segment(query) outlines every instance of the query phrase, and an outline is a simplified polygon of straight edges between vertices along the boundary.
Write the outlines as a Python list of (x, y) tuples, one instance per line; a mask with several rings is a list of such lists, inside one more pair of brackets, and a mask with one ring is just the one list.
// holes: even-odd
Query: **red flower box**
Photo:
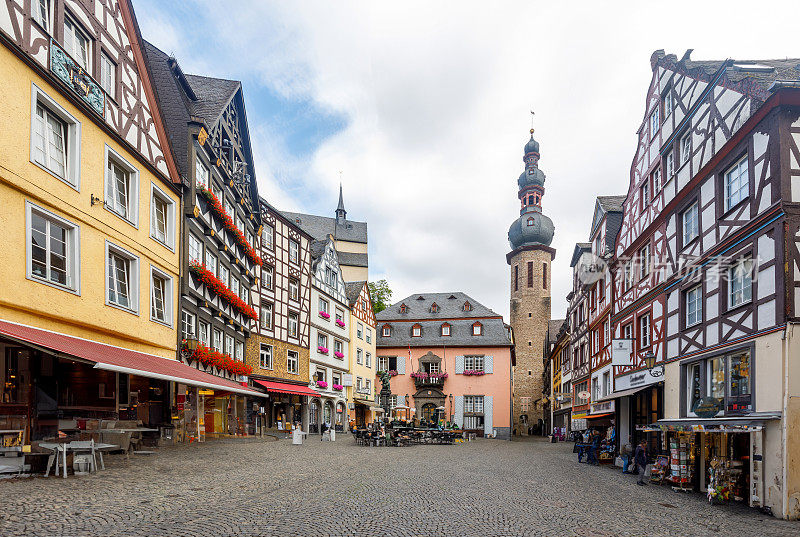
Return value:
[(203, 265), (196, 261), (191, 261), (189, 268), (190, 272), (212, 292), (220, 297), (231, 305), (231, 307), (246, 317), (250, 318), (254, 321), (258, 321), (258, 315), (255, 310), (236, 295), (220, 280)]
[(258, 266), (262, 266), (263, 262), (249, 243), (244, 235), (236, 226), (230, 215), (228, 215), (217, 197), (209, 190), (205, 187), (199, 185), (198, 192), (207, 200), (211, 210), (223, 223), (223, 227), (232, 233), (236, 241), (242, 248), (249, 259)]
[[(226, 354), (222, 353), (198, 343), (197, 347), (191, 355), (190, 360), (195, 360), (206, 366), (210, 365), (237, 375), (249, 376), (252, 372), (252, 367), (242, 362), (234, 360)], [(184, 339), (181, 346), (183, 351), (188, 350)]]

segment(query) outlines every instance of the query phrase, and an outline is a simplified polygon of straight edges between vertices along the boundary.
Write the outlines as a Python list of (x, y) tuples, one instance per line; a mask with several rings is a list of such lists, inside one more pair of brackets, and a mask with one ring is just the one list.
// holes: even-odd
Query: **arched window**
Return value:
[(533, 226), (534, 224), (534, 219), (531, 217), (530, 216), (527, 220), (527, 225), (529, 226)]
[(445, 337), (450, 336), (451, 336), (451, 325), (447, 323), (443, 323), (441, 326), (441, 333), (440, 335)]
[(482, 335), (483, 331), (482, 330), (482, 324), (479, 322), (475, 322), (472, 326), (472, 335), (474, 336), (478, 336)]
[(401, 314), (408, 313), (408, 308), (403, 302), (400, 307), (400, 312)]
[(391, 327), (389, 324), (385, 324), (382, 328), (382, 337), (391, 337)]
[(463, 311), (472, 311), (472, 307), (470, 303), (467, 301), (466, 301), (463, 306)]
[(434, 302), (430, 307), (430, 312), (433, 313), (438, 313), (439, 311), (439, 306)]
[(416, 325), (412, 326), (411, 335), (413, 337), (421, 337), (422, 335), (422, 326), (419, 324), (414, 324)]

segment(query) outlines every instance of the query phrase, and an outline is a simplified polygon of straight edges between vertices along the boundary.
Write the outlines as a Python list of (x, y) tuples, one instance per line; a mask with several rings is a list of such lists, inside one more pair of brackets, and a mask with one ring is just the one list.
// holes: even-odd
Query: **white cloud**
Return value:
[[(697, 49), (696, 57), (712, 59), (798, 56), (789, 17), (770, 19), (770, 25), (753, 25), (751, 3), (727, 2), (724, 10), (696, 2), (675, 2), (669, 8), (641, 2), (622, 2), (614, 9), (597, 2), (542, 3), (428, 2), (379, 3), (335, 2), (261, 2), (254, 0), (236, 2), (236, 16), (230, 17), (231, 4), (208, 1), (197, 4), (207, 28), (181, 28), (158, 13), (138, 14), (147, 39), (147, 30), (174, 31), (174, 35), (160, 37), (178, 49), (180, 62), (208, 68), (204, 75), (255, 78), (274, 93), (291, 100), (309, 100), (318, 110), (346, 120), (342, 130), (322, 142), (310, 156), (293, 154), (280, 129), (251, 123), (261, 190), (280, 207), (307, 210), (320, 197), (331, 200), (320, 212), (333, 212), (341, 169), (349, 218), (369, 222), (372, 277), (387, 277), (398, 299), (413, 292), (461, 290), (507, 316), (509, 271), (505, 261), (507, 228), (518, 213), (516, 179), (522, 170), (522, 148), (527, 140), (528, 108), (536, 109), (536, 135), (542, 147), (541, 167), (548, 177), (543, 207), (557, 227), (553, 245), (558, 251), (553, 273), (553, 316), (562, 316), (571, 281), (569, 261), (575, 241), (586, 241), (596, 195), (626, 194), (636, 130), (642, 117), (643, 96), (650, 79), (649, 55), (658, 47), (679, 55), (689, 46)], [(209, 64), (202, 48), (185, 46), (192, 33), (212, 37), (214, 64)], [(249, 112), (259, 107), (245, 88)]]

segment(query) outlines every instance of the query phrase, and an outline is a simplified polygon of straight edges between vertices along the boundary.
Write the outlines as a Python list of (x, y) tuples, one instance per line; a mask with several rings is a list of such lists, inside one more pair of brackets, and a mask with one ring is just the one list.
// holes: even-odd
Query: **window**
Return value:
[(656, 107), (651, 114), (650, 119), (650, 133), (651, 139), (655, 137), (660, 125), (659, 113), (659, 109), (660, 108)]
[(299, 244), (293, 240), (289, 240), (289, 260), (294, 263), (299, 264)]
[(433, 313), (438, 313), (439, 311), (439, 306), (435, 303), (433, 303), (430, 307), (430, 312)]
[(235, 219), (237, 228), (244, 236), (245, 230), (245, 225), (240, 215), (237, 214)]
[(365, 352), (365, 365), (366, 367), (371, 368), (372, 366), (372, 360), (371, 353), (367, 352), (366, 354)]
[(262, 235), (263, 245), (265, 248), (272, 249), (274, 245), (274, 230), (270, 225), (265, 225), (262, 230)]
[(667, 183), (673, 176), (675, 169), (675, 165), (674, 152), (672, 148), (669, 148), (665, 158), (666, 178)]
[(357, 326), (357, 336), (359, 339), (363, 339), (363, 330), (364, 328), (362, 323), (358, 321)]
[(365, 384), (366, 382), (365, 389), (365, 393), (367, 394), (371, 394), (372, 392), (371, 381), (370, 379), (366, 379)]
[(166, 324), (171, 326), (172, 320), (172, 278), (154, 267), (151, 267), (151, 320)]
[(213, 331), (213, 336), (212, 345), (214, 349), (219, 352), (222, 352), (223, 348), (223, 334), (221, 330), (214, 328)]
[(484, 356), (464, 356), (464, 371), (484, 371)]
[(472, 396), (464, 395), (464, 416), (463, 429), (482, 429), (484, 426), (484, 418), (483, 414), (484, 408), (484, 400), (483, 396)]
[(114, 305), (138, 313), (138, 258), (132, 254), (116, 246), (106, 243), (107, 274), (107, 304)]
[(356, 355), (356, 360), (357, 364), (363, 364), (363, 351), (361, 348), (357, 348)]
[(116, 65), (108, 56), (105, 52), (101, 52), (100, 57), (100, 84), (103, 89), (110, 97), (115, 98), (116, 96)]
[(382, 337), (390, 337), (391, 335), (391, 328), (389, 325), (385, 325), (382, 329)]
[(379, 371), (397, 371), (397, 357), (393, 357), (379, 356), (378, 359), (377, 367)]
[(274, 273), (274, 268), (269, 265), (263, 265), (262, 272), (262, 286), (267, 289), (272, 289), (273, 285)]
[(225, 343), (225, 347), (224, 352), (230, 357), (234, 357), (234, 340), (233, 336), (229, 334), (225, 334), (224, 339)]
[(299, 355), (297, 351), (287, 350), (287, 371), (292, 374), (298, 374), (299, 360)]
[(202, 263), (203, 259), (203, 248), (202, 241), (193, 234), (189, 232), (188, 238), (188, 242), (189, 258), (190, 262), (194, 261)]
[(219, 267), (218, 277), (226, 287), (230, 287), (230, 272), (228, 268), (220, 262)]
[(215, 275), (217, 274), (217, 260), (216, 256), (207, 249), (206, 248), (206, 252), (205, 256), (206, 260), (205, 264), (208, 271)]
[(341, 309), (337, 307), (335, 315), (336, 321), (338, 321), (341, 327), (344, 327), (344, 311)]
[(80, 156), (81, 126), (78, 120), (34, 84), (32, 84), (31, 109), (31, 124), (30, 161), (71, 186), (77, 190), (80, 186)]
[(472, 327), (472, 335), (474, 336), (478, 336), (482, 335), (482, 324), (478, 323), (474, 323)]
[(441, 335), (444, 336), (450, 336), (451, 334), (451, 326), (446, 323), (441, 326)]
[(674, 106), (674, 99), (671, 88), (668, 88), (664, 94), (662, 98), (663, 113), (665, 119), (672, 113)]
[(233, 222), (236, 217), (236, 213), (235, 206), (232, 200), (228, 197), (222, 196), (225, 199), (219, 200), (223, 202), (224, 209)]
[(548, 272), (547, 274), (548, 267), (547, 263), (543, 263), (542, 268), (542, 279), (543, 289), (547, 289), (547, 282)]
[(420, 325), (416, 325), (412, 327), (412, 337), (421, 337), (421, 333), (422, 329)]
[(325, 273), (325, 280), (327, 284), (331, 287), (337, 287), (337, 271), (334, 270), (326, 266)]
[(328, 339), (327, 335), (322, 333), (318, 333), (318, 347), (321, 347), (325, 349), (328, 349)]
[(240, 362), (244, 362), (244, 343), (240, 341), (236, 341), (235, 346), (235, 360), (236, 360)]
[(195, 160), (195, 182), (197, 187), (202, 187), (208, 190), (209, 184), (209, 171), (201, 159), (197, 154)]
[(366, 328), (365, 337), (365, 339), (366, 343), (370, 344), (372, 340), (372, 333), (371, 328)]
[(654, 199), (656, 195), (660, 191), (661, 187), (661, 168), (657, 168), (651, 173), (652, 187), (652, 193)]
[(90, 62), (90, 40), (86, 33), (67, 15), (64, 22), (64, 49), (75, 61), (81, 67), (87, 72), (91, 73)]
[(49, 23), (50, 21), (50, 0), (32, 0), (32, 14), (34, 19), (45, 31), (49, 33), (51, 32)]
[(749, 196), (749, 185), (748, 162), (747, 158), (744, 158), (726, 172), (724, 177), (725, 185), (725, 210), (727, 211)]
[(105, 189), (106, 193), (105, 207), (135, 226), (138, 226), (138, 171), (128, 163), (116, 152), (106, 145), (105, 155), (106, 165)]
[[(223, 197), (223, 193), (222, 189), (217, 186), (213, 181), (209, 179), (211, 187), (212, 192), (217, 199), (218, 199), (220, 203), (222, 203)], [(206, 175), (208, 175), (207, 172), (206, 170)]]
[(649, 180), (645, 179), (643, 183), (640, 188), (640, 193), (642, 209), (646, 208), (649, 204), (650, 200), (649, 185)]
[(468, 312), (468, 311), (472, 311), (472, 307), (470, 303), (469, 302), (465, 302), (463, 307), (463, 311)]
[(623, 339), (633, 339), (633, 330), (632, 323), (628, 323), (622, 327)]
[(151, 183), (151, 237), (171, 249), (173, 249), (174, 243), (174, 221), (175, 203), (168, 195), (154, 184)]
[(264, 369), (273, 370), (273, 346), (265, 344), (260, 344), (260, 367)]
[(519, 276), (518, 271), (519, 273), (519, 269), (518, 265), (514, 265), (514, 291), (518, 291), (518, 282)]
[(527, 265), (527, 287), (532, 288), (533, 286), (534, 279), (533, 268), (533, 262), (528, 260)]
[(608, 396), (611, 392), (611, 379), (610, 372), (606, 371), (608, 372), (603, 373), (603, 397)]
[(260, 317), (262, 329), (266, 329), (268, 330), (272, 329), (272, 319), (273, 305), (270, 303), (263, 303), (261, 307), (261, 313)]
[(329, 302), (326, 300), (320, 297), (319, 300), (319, 311), (320, 313), (324, 313), (329, 315)]
[(698, 203), (695, 201), (691, 206), (684, 211), (682, 216), (683, 230), (683, 244), (686, 245), (696, 238), (699, 234), (699, 225), (698, 218), (699, 214), (698, 209)]
[(592, 400), (596, 401), (597, 400), (601, 397), (600, 386), (600, 380), (598, 377), (594, 377), (593, 379), (592, 377)]
[(299, 282), (293, 278), (289, 278), (289, 298), (295, 301), (299, 301)]
[(682, 137), (680, 145), (680, 164), (682, 165), (690, 160), (692, 150), (692, 146), (691, 133), (687, 133)]
[(341, 373), (336, 372), (332, 372), (332, 384), (337, 385), (341, 385), (342, 383), (341, 377)]
[(650, 273), (650, 245), (646, 244), (639, 252), (640, 274), (640, 279), (647, 277)]
[(645, 314), (639, 318), (639, 348), (642, 349), (649, 347), (651, 343), (650, 326), (650, 318), (649, 314)]
[(695, 410), (700, 403), (702, 398), (701, 369), (701, 363), (696, 363), (688, 366), (687, 369), (687, 392), (688, 414), (694, 416), (695, 414)]
[(288, 312), (288, 331), (289, 337), (298, 338), (298, 314), (293, 312)]
[(633, 284), (633, 268), (630, 261), (624, 265), (624, 277), (623, 286), (625, 291), (631, 288)]
[(204, 346), (210, 347), (210, 327), (209, 323), (201, 320), (199, 322), (198, 339)]
[(359, 393), (363, 392), (362, 391), (362, 385), (363, 381), (362, 377), (356, 377), (356, 391)]
[(729, 268), (728, 280), (729, 292), (729, 307), (732, 308), (751, 301), (752, 297), (752, 278), (753, 264), (751, 259), (747, 258), (742, 258)]
[[(337, 353), (343, 354), (343, 342), (339, 340), (335, 339), (334, 340), (334, 353), (339, 352)], [(339, 359), (343, 359), (343, 356), (342, 358)], [(335, 353), (334, 356), (336, 356)]]
[(696, 324), (702, 321), (702, 285), (698, 285), (687, 291), (685, 295), (686, 317), (686, 326), (688, 327)]
[(195, 315), (185, 310), (182, 310), (181, 319), (182, 339), (195, 339), (195, 327), (196, 319)]
[(74, 291), (79, 291), (80, 272), (79, 267), (79, 228), (73, 224), (29, 203), (26, 203), (27, 239), (27, 277), (38, 280)]
[(408, 306), (405, 304), (401, 304), (399, 310), (401, 314), (408, 313)]
[(231, 290), (236, 296), (241, 298), (239, 284), (239, 280), (231, 274), (230, 283), (231, 283), (230, 288)]
[(688, 364), (685, 369), (687, 394), (687, 415), (694, 415), (699, 405), (707, 406), (716, 405), (718, 415), (735, 415), (753, 410), (750, 350), (738, 350), (731, 353)]

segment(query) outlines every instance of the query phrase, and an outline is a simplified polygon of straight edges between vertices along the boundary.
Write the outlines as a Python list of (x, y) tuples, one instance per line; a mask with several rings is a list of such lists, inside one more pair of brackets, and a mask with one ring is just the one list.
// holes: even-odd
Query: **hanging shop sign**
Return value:
[(611, 362), (613, 366), (633, 366), (633, 339), (613, 339), (611, 344), (612, 362)]
[(342, 378), (342, 385), (346, 387), (352, 387), (353, 385), (353, 375), (351, 374), (344, 374)]
[(105, 95), (100, 87), (83, 68), (76, 63), (55, 41), (51, 38), (50, 51), (50, 67), (51, 71), (71, 89), (97, 113), (102, 116), (104, 112)]

